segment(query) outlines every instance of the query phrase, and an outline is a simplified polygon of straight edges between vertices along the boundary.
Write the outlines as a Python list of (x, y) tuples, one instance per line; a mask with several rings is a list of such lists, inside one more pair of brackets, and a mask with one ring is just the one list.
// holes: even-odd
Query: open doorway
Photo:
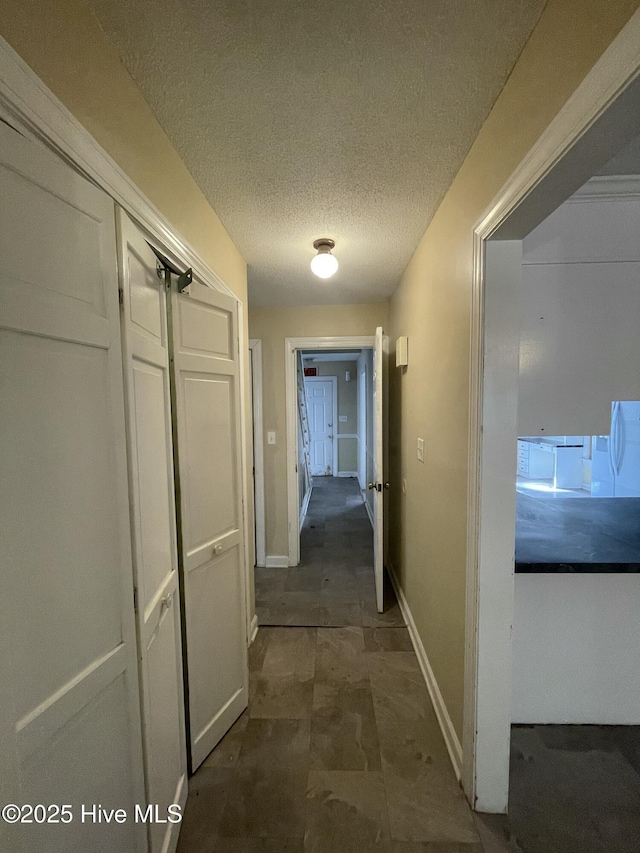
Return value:
[[(478, 676), (468, 681), (465, 741), (466, 787), (480, 811), (508, 811), (523, 849), (565, 849), (566, 838), (579, 839), (578, 850), (633, 849), (628, 793), (640, 791), (639, 691), (637, 610), (640, 603), (640, 562), (584, 561), (561, 559), (520, 561), (529, 567), (519, 572), (516, 520), (535, 524), (537, 545), (549, 544), (552, 526), (578, 533), (582, 545), (594, 546), (596, 534), (610, 538), (611, 530), (603, 531), (604, 498), (593, 502), (578, 495), (542, 499), (523, 493), (522, 481), (546, 483), (556, 496), (562, 488), (590, 493), (594, 436), (611, 434), (612, 402), (639, 398), (633, 350), (640, 307), (632, 280), (640, 265), (637, 235), (623, 249), (620, 244), (626, 229), (636, 233), (640, 221), (634, 175), (640, 174), (638, 53), (623, 72), (605, 56), (540, 142), (533, 156), (476, 228), (478, 290), (472, 411), (477, 424), (476, 469), (470, 471), (471, 538), (468, 672)], [(623, 525), (627, 540), (640, 538), (637, 520)], [(539, 525), (532, 517), (547, 499), (549, 516)], [(608, 216), (619, 216), (618, 227), (606, 236)]]
[(386, 341), (380, 328), (372, 337), (287, 339), (286, 382), (290, 552), (288, 567), (272, 566), (256, 573), (256, 603), (259, 625), (401, 626), (405, 624), (390, 583), (384, 584), (384, 503), (386, 496), (383, 473), (384, 448), (383, 387), (386, 374)]

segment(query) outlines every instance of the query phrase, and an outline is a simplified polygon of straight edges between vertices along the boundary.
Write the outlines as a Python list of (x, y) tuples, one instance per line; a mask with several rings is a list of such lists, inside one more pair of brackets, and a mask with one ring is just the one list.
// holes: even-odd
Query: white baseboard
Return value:
[(258, 619), (257, 614), (254, 614), (250, 624), (249, 639), (249, 646), (253, 643), (256, 637), (258, 630)]
[(336, 476), (339, 477), (352, 478), (356, 478), (356, 480), (358, 476), (357, 472), (353, 471), (339, 471)]
[(363, 496), (364, 502), (370, 522), (371, 522), (372, 528), (375, 528), (373, 514), (372, 510), (368, 501), (366, 497), (366, 491)]
[(402, 614), (407, 624), (414, 649), (422, 671), (457, 779), (460, 781), (462, 770), (462, 746), (453, 725), (423, 645), (419, 635), (410, 609), (392, 566), (388, 564), (387, 569), (397, 597)]
[(289, 559), (288, 555), (277, 555), (275, 556), (266, 556), (265, 563), (266, 568), (289, 568)]
[(307, 491), (302, 504), (300, 512), (299, 521), (299, 527), (301, 531), (307, 512), (308, 507), (312, 492), (313, 486), (311, 485)]

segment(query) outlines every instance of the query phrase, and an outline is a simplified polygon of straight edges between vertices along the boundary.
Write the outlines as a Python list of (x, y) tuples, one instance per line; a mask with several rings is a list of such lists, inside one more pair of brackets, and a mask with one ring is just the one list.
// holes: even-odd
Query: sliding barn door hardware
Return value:
[(178, 277), (178, 289), (180, 293), (188, 292), (188, 286), (192, 283), (193, 277), (192, 268), (187, 269), (185, 272), (181, 272), (175, 265), (152, 245), (148, 243), (155, 255), (157, 260), (156, 267), (156, 271), (159, 278), (164, 279), (169, 283), (169, 279), (166, 274), (170, 273)]

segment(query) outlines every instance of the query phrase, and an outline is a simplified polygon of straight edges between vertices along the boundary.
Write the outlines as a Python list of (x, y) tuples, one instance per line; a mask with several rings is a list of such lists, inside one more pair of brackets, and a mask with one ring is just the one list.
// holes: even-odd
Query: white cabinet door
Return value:
[[(128, 426), (129, 472), (134, 565), (137, 605), (138, 650), (141, 673), (146, 786), (148, 802), (159, 807), (166, 819), (169, 804), (185, 804), (187, 791), (186, 768), (186, 742), (182, 669), (180, 606), (178, 584), (177, 542), (174, 489), (166, 286), (163, 279), (157, 277), (155, 255), (140, 232), (123, 211), (118, 210), (119, 263), (122, 304), (125, 379)], [(150, 846), (152, 853), (167, 853), (177, 846), (179, 823), (150, 824)]]
[(0, 440), (3, 584), (0, 649), (12, 676), (3, 682), (0, 731), (11, 736), (0, 744), (2, 773), (11, 772), (11, 803), (70, 804), (75, 818), (70, 823), (32, 823), (19, 827), (17, 837), (5, 844), (6, 824), (0, 824), (0, 849), (30, 853), (75, 853), (147, 850), (146, 827), (132, 819), (119, 823), (81, 819), (81, 804), (124, 809), (133, 816), (135, 803), (144, 803), (143, 773), (128, 506), (124, 405), (113, 201), (50, 154), (0, 123)]
[(234, 299), (193, 282), (188, 293), (180, 294), (174, 284), (171, 301), (179, 462), (179, 486), (188, 687), (188, 705), (192, 770), (196, 769), (248, 704), (248, 679), (244, 581), (245, 575), (241, 478), (237, 303)]

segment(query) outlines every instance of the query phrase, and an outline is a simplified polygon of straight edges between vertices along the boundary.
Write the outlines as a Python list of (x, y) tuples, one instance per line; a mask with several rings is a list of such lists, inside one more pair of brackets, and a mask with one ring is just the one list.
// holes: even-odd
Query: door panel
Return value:
[(194, 282), (185, 293), (172, 290), (173, 342), (180, 487), (180, 506), (189, 706), (191, 764), (194, 771), (248, 705), (248, 685), (244, 582), (245, 557), (241, 532), (243, 522), (241, 505), (237, 301)]
[[(220, 376), (216, 377), (183, 373), (182, 378), (185, 413), (185, 461), (190, 471), (189, 490), (185, 496), (189, 501), (188, 526), (189, 556), (198, 553), (205, 556), (200, 547), (229, 532), (239, 529), (239, 525), (234, 468), (235, 424), (233, 405), (233, 377)], [(217, 451), (215, 455), (211, 453), (211, 430), (215, 430)], [(216, 488), (212, 489), (211, 484), (216, 482)]]
[(2, 650), (13, 674), (3, 685), (1, 730), (12, 732), (9, 761), (14, 771), (11, 801), (19, 803), (70, 803), (77, 818), (70, 824), (22, 824), (8, 846), (4, 844), (4, 827), (0, 827), (1, 849), (74, 853), (114, 850), (146, 851), (146, 830), (142, 824), (94, 824), (78, 819), (82, 802), (130, 810), (144, 799), (126, 470), (124, 409), (113, 201), (48, 152), (33, 145), (6, 126), (0, 125), (0, 394), (3, 410), (0, 426), (2, 552), (4, 560)]
[(384, 611), (384, 568), (386, 556), (386, 519), (387, 485), (385, 481), (386, 469), (386, 383), (388, 337), (383, 334), (382, 327), (377, 327), (375, 337), (373, 386), (374, 390), (373, 436), (374, 450), (374, 566), (377, 606), (379, 613)]
[(312, 476), (330, 476), (334, 473), (333, 468), (333, 434), (338, 425), (334, 425), (334, 381), (330, 379), (319, 379), (314, 378), (305, 380), (306, 398), (310, 432), (310, 460)]
[[(142, 678), (143, 723), (147, 801), (159, 807), (165, 815), (167, 806), (174, 803), (184, 805), (187, 795), (186, 756), (176, 524), (174, 489), (166, 288), (164, 280), (157, 277), (155, 255), (137, 228), (120, 209), (118, 219), (120, 282), (122, 287), (125, 381), (128, 423), (128, 442), (135, 581), (137, 592), (138, 651)], [(175, 850), (180, 824), (153, 823), (149, 828), (152, 853)]]

